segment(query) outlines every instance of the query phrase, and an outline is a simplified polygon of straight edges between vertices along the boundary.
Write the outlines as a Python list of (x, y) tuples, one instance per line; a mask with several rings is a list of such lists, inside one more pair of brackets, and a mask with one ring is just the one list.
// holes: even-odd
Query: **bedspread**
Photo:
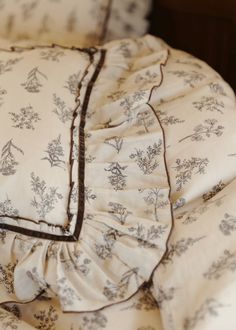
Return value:
[(83, 49), (58, 46), (11, 47), (8, 41), (1, 42), (0, 59), (0, 146), (2, 151), (0, 163), (0, 329), (88, 330), (103, 329), (151, 330), (232, 329), (236, 326), (234, 311), (236, 304), (234, 278), (236, 267), (234, 235), (236, 231), (235, 187), (236, 163), (236, 111), (235, 96), (226, 82), (205, 63), (184, 52), (173, 49), (160, 39), (150, 36), (137, 39), (127, 39), (111, 42), (102, 47)]

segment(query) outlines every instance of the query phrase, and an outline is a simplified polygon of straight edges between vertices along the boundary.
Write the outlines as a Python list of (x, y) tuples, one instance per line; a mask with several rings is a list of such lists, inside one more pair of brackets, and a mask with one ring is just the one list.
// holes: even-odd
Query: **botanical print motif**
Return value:
[(104, 143), (114, 148), (119, 155), (120, 150), (122, 149), (123, 143), (123, 138), (116, 136), (114, 137), (112, 137), (105, 140)]
[(213, 189), (208, 192), (203, 194), (202, 199), (203, 197), (204, 202), (205, 202), (212, 198), (226, 186), (220, 179), (219, 183), (212, 187), (212, 188)]
[[(150, 215), (150, 213), (154, 213), (155, 219), (157, 221), (159, 221), (158, 212), (159, 209), (165, 208), (168, 204), (169, 203), (165, 196), (162, 192), (161, 189), (155, 188), (151, 189), (139, 189), (140, 194), (141, 193), (145, 193), (147, 195), (143, 197), (143, 198), (145, 202), (148, 206), (148, 210), (147, 211)], [(153, 212), (151, 211), (150, 206), (153, 206)]]
[(191, 134), (187, 136), (178, 141), (181, 142), (187, 139), (191, 139), (191, 141), (205, 141), (205, 139), (215, 135), (216, 137), (220, 137), (223, 134), (224, 126), (220, 125), (217, 125), (218, 121), (215, 119), (207, 119), (203, 122), (206, 124), (201, 124), (197, 125), (194, 129), (194, 133)]
[(38, 284), (39, 286), (39, 288), (36, 296), (35, 297), (39, 295), (42, 291), (46, 291), (44, 292), (47, 293), (47, 289), (51, 288), (50, 287), (49, 285), (42, 276), (42, 275), (40, 276), (36, 267), (34, 267), (26, 272), (27, 276), (31, 281), (32, 281)]
[(113, 229), (108, 229), (103, 235), (104, 244), (100, 244), (96, 243), (95, 246), (95, 250), (98, 257), (104, 260), (113, 257), (113, 254), (112, 254), (115, 243), (116, 243), (117, 237), (121, 237), (121, 235), (117, 230)]
[(158, 78), (158, 74), (154, 72), (152, 72), (149, 70), (145, 71), (147, 72), (141, 74), (137, 74), (136, 78), (135, 79), (135, 83), (137, 84), (141, 84), (139, 85), (143, 86), (147, 84), (154, 84), (156, 81), (157, 76)]
[(46, 49), (48, 50), (44, 50), (40, 53), (41, 59), (54, 62), (60, 62), (60, 58), (64, 56), (65, 56), (65, 54), (62, 50), (58, 49)]
[(152, 174), (155, 169), (159, 166), (159, 162), (157, 160), (157, 156), (161, 155), (162, 147), (162, 141), (160, 140), (159, 139), (158, 143), (154, 143), (153, 146), (148, 146), (145, 151), (141, 149), (136, 149), (135, 153), (132, 153), (129, 157), (134, 160), (143, 173), (143, 174), (147, 175)]
[(83, 257), (83, 252), (81, 251), (75, 246), (73, 253), (73, 259), (70, 258), (65, 256), (63, 250), (60, 251), (60, 260), (61, 262), (64, 266), (66, 271), (72, 272), (75, 271), (80, 273), (84, 275), (85, 276), (87, 276), (90, 270), (89, 267), (90, 262), (91, 264), (91, 260), (86, 257)]
[(209, 269), (202, 275), (209, 280), (215, 279), (216, 280), (220, 278), (226, 271), (231, 271), (233, 274), (236, 270), (236, 252), (233, 252), (233, 253), (228, 250), (223, 251), (223, 255), (219, 257), (217, 261), (213, 262)]
[(160, 309), (162, 308), (164, 303), (170, 301), (174, 298), (174, 296), (176, 289), (173, 287), (168, 288), (168, 289), (161, 287), (158, 288), (158, 293), (156, 298), (156, 302), (158, 306)]
[(68, 281), (66, 278), (67, 277), (63, 277), (58, 280), (58, 292), (60, 297), (60, 301), (63, 306), (69, 306), (73, 305), (74, 302), (77, 301), (81, 300), (74, 290), (67, 285)]
[(73, 110), (67, 107), (66, 103), (59, 97), (55, 94), (53, 94), (53, 102), (55, 106), (55, 107), (52, 112), (56, 114), (58, 118), (62, 123), (71, 122), (71, 121), (73, 117)]
[(194, 238), (188, 237), (190, 238), (183, 238), (179, 240), (175, 243), (171, 243), (169, 247), (168, 246), (168, 251), (165, 257), (162, 262), (164, 264), (162, 265), (167, 265), (168, 263), (173, 262), (173, 258), (177, 256), (178, 257), (182, 256), (188, 249), (197, 243), (201, 240), (205, 238), (205, 236), (201, 236), (203, 237)]
[(202, 69), (202, 67), (198, 62), (194, 62), (189, 60), (180, 60), (178, 59), (174, 62), (180, 64), (181, 64), (194, 66), (195, 68)]
[(0, 75), (4, 74), (4, 73), (12, 71), (13, 67), (23, 58), (17, 58), (13, 59), (10, 59), (6, 61), (0, 60)]
[(0, 164), (0, 173), (5, 176), (14, 175), (16, 172), (16, 167), (19, 163), (17, 162), (13, 152), (18, 152), (24, 155), (24, 154), (23, 150), (16, 146), (12, 141), (12, 139), (11, 139), (3, 146), (1, 155)]
[(15, 317), (20, 318), (21, 316), (21, 312), (19, 308), (16, 304), (6, 305), (2, 304), (4, 305), (1, 305), (2, 308), (7, 311), (13, 314)]
[(0, 314), (1, 330), (14, 330), (18, 329), (18, 324), (19, 326), (20, 321), (14, 314), (6, 312), (2, 309), (0, 307)]
[(42, 86), (43, 88), (42, 81), (47, 80), (47, 76), (38, 69), (38, 67), (35, 67), (28, 73), (27, 78), (25, 82), (21, 84), (29, 93), (39, 93), (41, 89)]
[(126, 186), (126, 177), (127, 177), (124, 173), (125, 169), (126, 171), (127, 166), (122, 166), (117, 162), (112, 162), (108, 167), (104, 169), (105, 171), (110, 172), (110, 176), (109, 174), (108, 179), (114, 190), (123, 190)]
[(56, 323), (58, 320), (58, 315), (55, 308), (52, 306), (50, 306), (48, 310), (41, 310), (36, 313), (33, 315), (37, 322), (36, 328), (40, 330), (56, 330)]
[(195, 208), (189, 213), (188, 213), (187, 217), (185, 217), (186, 213), (181, 216), (181, 215), (177, 218), (179, 219), (184, 218), (182, 224), (187, 225), (192, 223), (198, 220), (199, 216), (202, 215), (209, 210), (209, 208), (213, 206), (216, 207), (220, 207), (223, 203), (225, 196), (222, 196), (218, 198), (213, 200), (210, 199), (200, 206)]
[(118, 52), (124, 56), (122, 57), (129, 58), (132, 56), (132, 52), (131, 51), (129, 42), (123, 41), (123, 40), (119, 43), (119, 47), (117, 48), (117, 52)]
[(137, 114), (137, 119), (136, 126), (140, 127), (140, 126), (144, 128), (144, 130), (141, 130), (137, 133), (140, 134), (144, 134), (149, 132), (149, 128), (154, 125), (153, 114), (149, 111), (142, 111)]
[(11, 119), (14, 124), (12, 127), (23, 129), (35, 130), (34, 124), (41, 120), (38, 113), (34, 111), (32, 106), (30, 105), (23, 108), (21, 108), (19, 113), (9, 112), (9, 113), (12, 117)]
[(213, 83), (213, 82), (209, 84), (210, 90), (212, 93), (223, 96), (226, 96), (226, 94), (223, 87), (218, 83)]
[(4, 265), (0, 264), (0, 284), (4, 286), (9, 294), (15, 293), (14, 292), (14, 271), (16, 264), (17, 263), (13, 263), (9, 262), (8, 264)]
[(204, 74), (193, 70), (186, 71), (182, 70), (177, 70), (173, 71), (170, 71), (168, 72), (180, 78), (184, 78), (183, 80), (185, 84), (192, 88), (193, 88), (206, 77)]
[(78, 73), (70, 75), (67, 81), (66, 80), (66, 85), (64, 87), (69, 90), (72, 95), (77, 95), (78, 93), (78, 89), (79, 89), (78, 85), (80, 80), (81, 72), (79, 71)]
[(159, 307), (157, 302), (152, 294), (148, 285), (145, 285), (141, 291), (141, 294), (132, 304), (127, 307), (122, 309), (123, 310), (131, 309), (135, 309), (139, 311), (151, 311), (159, 309), (157, 308)]
[[(81, 324), (78, 329), (79, 330), (101, 330), (105, 328), (106, 328), (108, 322), (107, 318), (102, 312), (98, 311), (99, 312), (91, 313), (90, 313), (83, 317), (82, 320)], [(73, 329), (74, 328), (70, 329), (73, 330)], [(75, 328), (74, 330), (76, 330)]]
[(219, 226), (220, 229), (223, 234), (227, 236), (231, 235), (232, 232), (236, 230), (236, 218), (233, 216), (227, 213), (224, 214), (224, 218), (221, 222)]
[(177, 191), (180, 191), (186, 183), (187, 183), (191, 180), (193, 175), (200, 174), (205, 174), (205, 169), (209, 163), (209, 160), (206, 158), (191, 157), (191, 159), (185, 159), (182, 161), (181, 159), (177, 159), (176, 162), (177, 166), (173, 167), (177, 173), (176, 175), (176, 179)]
[(147, 229), (142, 225), (139, 224), (135, 227), (131, 227), (128, 229), (130, 233), (134, 233), (138, 240), (138, 246), (141, 247), (150, 249), (152, 248), (156, 248), (156, 244), (157, 244), (156, 240), (160, 238), (165, 232), (168, 226), (166, 225), (161, 226), (163, 225), (156, 226), (152, 225), (149, 229)]
[(142, 90), (138, 90), (140, 91), (135, 91), (132, 96), (128, 96), (123, 99), (120, 103), (120, 105), (124, 110), (124, 114), (128, 117), (128, 121), (129, 120), (133, 119), (133, 115), (132, 108), (133, 107), (135, 102), (139, 102), (143, 100), (146, 96), (146, 92)]
[(58, 200), (64, 198), (61, 194), (57, 192), (57, 188), (53, 187), (51, 187), (47, 188), (46, 183), (44, 180), (42, 180), (32, 172), (31, 175), (31, 189), (34, 194), (31, 204), (36, 210), (37, 213), (41, 219), (45, 220), (45, 217), (55, 208), (55, 204), (59, 201)]
[(133, 268), (124, 273), (121, 279), (117, 284), (113, 283), (108, 280), (107, 279), (107, 284), (104, 288), (103, 293), (109, 301), (113, 301), (115, 299), (120, 298), (120, 299), (124, 298), (126, 292), (129, 286), (131, 279), (134, 277), (137, 283), (138, 283), (138, 268)]
[(205, 318), (209, 316), (213, 317), (217, 317), (219, 314), (219, 309), (226, 307), (226, 306), (219, 302), (215, 299), (214, 298), (210, 298), (206, 300), (194, 314), (192, 317), (187, 318), (184, 320), (183, 329), (186, 330), (191, 330), (195, 328), (201, 321), (205, 320)]
[(5, 96), (7, 94), (7, 91), (4, 89), (0, 87), (0, 108), (2, 106), (4, 102), (3, 101), (4, 94)]
[(181, 197), (182, 198), (177, 199), (173, 204), (173, 210), (177, 210), (179, 208), (183, 207), (186, 203), (186, 199)]
[[(11, 200), (7, 197), (5, 201), (1, 202), (0, 203), (0, 217), (1, 215), (10, 216), (17, 216), (19, 215), (19, 211), (15, 208), (13, 206)], [(1, 221), (1, 217), (0, 219)]]
[(223, 114), (223, 111), (225, 107), (223, 102), (218, 100), (216, 97), (212, 96), (203, 96), (200, 101), (197, 101), (193, 102), (193, 106), (198, 110), (202, 112), (203, 111), (219, 112), (219, 113)]
[(85, 198), (86, 202), (90, 203), (91, 200), (95, 200), (97, 198), (96, 194), (93, 193), (92, 189), (88, 187), (84, 187)]
[(155, 111), (158, 116), (160, 120), (161, 124), (168, 126), (168, 125), (172, 125), (179, 124), (185, 122), (185, 120), (180, 119), (176, 117), (173, 115), (168, 115), (163, 111), (162, 111), (159, 109), (155, 110)]
[(132, 214), (132, 212), (128, 211), (127, 208), (122, 205), (123, 204), (113, 202), (109, 202), (109, 204), (108, 204), (110, 208), (109, 213), (112, 217), (114, 219), (119, 223), (123, 225), (125, 224), (128, 217), (128, 216)]
[(47, 156), (41, 159), (43, 160), (47, 160), (49, 163), (51, 167), (57, 167), (64, 168), (65, 162), (63, 159), (64, 155), (64, 151), (61, 142), (61, 135), (58, 136), (58, 137), (54, 139), (49, 143), (45, 152)]

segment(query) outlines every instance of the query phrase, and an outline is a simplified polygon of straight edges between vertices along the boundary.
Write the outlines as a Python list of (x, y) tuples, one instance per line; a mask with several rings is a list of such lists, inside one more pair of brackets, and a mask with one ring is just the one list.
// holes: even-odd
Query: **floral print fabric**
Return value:
[(57, 43), (69, 46), (74, 45), (79, 45), (85, 47), (96, 45), (108, 40), (125, 37), (135, 37), (143, 35), (148, 30), (148, 23), (145, 17), (147, 15), (151, 2), (150, 0), (141, 1), (127, 0), (38, 0), (0, 0), (0, 35), (5, 38), (9, 38), (15, 41), (29, 39), (37, 43)]
[[(20, 218), (22, 211), (11, 201), (10, 190), (2, 198), (1, 207), (4, 212), (10, 212), (12, 219), (2, 217), (0, 235), (0, 295), (1, 299), (0, 322), (1, 328), (58, 330), (66, 328), (75, 330), (100, 329), (153, 330), (182, 330), (235, 328), (235, 291), (234, 284), (235, 254), (235, 152), (236, 148), (235, 129), (236, 114), (235, 96), (230, 88), (215, 71), (201, 61), (183, 52), (172, 49), (161, 40), (148, 36), (140, 39), (115, 41), (87, 53), (79, 49), (37, 47), (32, 49), (8, 52), (2, 51), (3, 55), (14, 56), (8, 64), (5, 58), (2, 62), (2, 80), (0, 100), (2, 114), (11, 125), (5, 133), (18, 131), (36, 135), (45, 114), (57, 120), (50, 132), (54, 138), (44, 137), (43, 153), (36, 165), (49, 168), (41, 176), (56, 170), (66, 176), (59, 183), (62, 187), (51, 211), (45, 215), (46, 222), (51, 221), (50, 226), (38, 223), (43, 215), (36, 212), (40, 197), (33, 191), (29, 198), (36, 224), (30, 224), (31, 235), (25, 232), (26, 222)], [(66, 194), (64, 187), (68, 184), (70, 146), (68, 134), (72, 118), (70, 110), (64, 104), (78, 105), (78, 113), (74, 123), (80, 130), (73, 128), (72, 141), (80, 142), (84, 132), (84, 144), (77, 143), (72, 159), (80, 164), (81, 149), (84, 153), (84, 215), (78, 238), (74, 241), (65, 241), (74, 231), (59, 233), (58, 221), (65, 219), (60, 210), (55, 218), (49, 216), (61, 205)], [(60, 94), (54, 97), (55, 91), (47, 88), (49, 98), (40, 98), (41, 111), (35, 115), (33, 97), (44, 92), (44, 85), (51, 82), (49, 72), (39, 65), (52, 49), (66, 54), (72, 68), (77, 67), (72, 80), (64, 65), (64, 79), (56, 81), (61, 87)], [(24, 147), (16, 140), (9, 137), (3, 145), (2, 155), (10, 151), (13, 159), (9, 172), (1, 171), (2, 184), (11, 187), (9, 179), (17, 175), (25, 156)], [(7, 110), (11, 81), (5, 77), (22, 65), (22, 74), (16, 78), (14, 91), (18, 89), (33, 99), (25, 108)], [(24, 69), (23, 60), (14, 60), (18, 54), (20, 58), (31, 54), (33, 67), (37, 67), (39, 80), (38, 93), (27, 92), (27, 75), (33, 70)], [(47, 185), (49, 178), (41, 178), (35, 172), (30, 176), (29, 187), (40, 187), (44, 179), (43, 189), (48, 195), (55, 184)], [(46, 60), (60, 71), (60, 56), (54, 54)], [(71, 197), (76, 202), (83, 186), (79, 185)], [(77, 171), (71, 174), (73, 178), (81, 179), (81, 173)], [(49, 155), (55, 147), (57, 157)], [(59, 98), (67, 96), (65, 104)], [(67, 84), (69, 80), (81, 83)], [(33, 61), (35, 55), (38, 62), (37, 66)], [(81, 118), (85, 120), (81, 130)], [(42, 233), (51, 237), (39, 237)]]

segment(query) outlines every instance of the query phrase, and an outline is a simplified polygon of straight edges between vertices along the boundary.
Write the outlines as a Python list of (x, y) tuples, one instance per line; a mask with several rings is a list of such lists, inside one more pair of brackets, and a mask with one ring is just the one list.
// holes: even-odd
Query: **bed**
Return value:
[(0, 235), (0, 328), (23, 330), (100, 330), (105, 329), (150, 330), (235, 329), (236, 288), (235, 283), (236, 257), (235, 246), (236, 224), (235, 189), (236, 163), (236, 104), (235, 95), (229, 84), (205, 62), (189, 53), (172, 47), (161, 38), (146, 33), (148, 24), (146, 17), (150, 10), (151, 2), (123, 0), (78, 1), (54, 0), (29, 1), (1, 0), (0, 5)]

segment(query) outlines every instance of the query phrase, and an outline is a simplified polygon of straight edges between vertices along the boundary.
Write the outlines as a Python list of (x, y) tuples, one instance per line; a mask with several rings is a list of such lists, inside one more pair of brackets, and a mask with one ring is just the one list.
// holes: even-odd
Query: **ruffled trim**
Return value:
[(165, 253), (172, 225), (171, 205), (169, 200), (170, 188), (165, 160), (165, 144), (163, 130), (153, 108), (148, 104), (151, 103), (153, 86), (159, 87), (163, 79), (162, 67), (166, 64), (168, 57), (168, 48), (163, 48), (156, 38), (148, 36), (142, 39), (117, 41), (106, 45), (107, 56), (104, 66), (94, 86), (88, 105), (85, 129), (86, 138), (85, 173), (85, 206), (84, 219), (79, 240), (75, 242), (50, 241), (22, 235), (4, 230), (0, 231), (1, 254), (0, 259), (0, 288), (1, 292), (0, 303), (13, 302), (27, 303), (41, 294), (51, 297), (58, 297), (63, 311), (74, 312), (93, 311), (128, 299), (149, 279)]
[(106, 26), (106, 30), (103, 36), (103, 42), (120, 38), (129, 37), (138, 37), (143, 35), (147, 32), (149, 25), (148, 21), (147, 16), (151, 8), (151, 0), (139, 1), (126, 0), (122, 1), (118, 0), (111, 0), (109, 14)]

